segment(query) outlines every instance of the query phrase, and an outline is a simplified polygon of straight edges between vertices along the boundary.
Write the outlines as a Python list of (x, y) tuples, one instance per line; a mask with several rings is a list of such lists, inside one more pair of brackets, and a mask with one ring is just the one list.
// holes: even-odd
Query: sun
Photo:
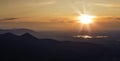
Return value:
[(95, 17), (87, 14), (82, 14), (82, 15), (78, 17), (78, 18), (82, 24), (89, 24), (93, 23), (93, 18)]

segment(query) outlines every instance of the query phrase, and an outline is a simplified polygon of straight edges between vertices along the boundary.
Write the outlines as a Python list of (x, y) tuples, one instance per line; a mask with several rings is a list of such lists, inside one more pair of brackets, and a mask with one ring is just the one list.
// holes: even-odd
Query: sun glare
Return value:
[(93, 18), (95, 17), (90, 15), (84, 14), (82, 14), (82, 15), (78, 17), (81, 23), (84, 24), (89, 24), (93, 23)]

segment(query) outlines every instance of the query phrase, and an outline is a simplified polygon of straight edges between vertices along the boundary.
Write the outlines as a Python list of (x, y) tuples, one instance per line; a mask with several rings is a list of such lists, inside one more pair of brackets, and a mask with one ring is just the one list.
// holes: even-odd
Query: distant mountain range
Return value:
[(25, 33), (29, 33), (33, 35), (38, 38), (44, 38), (47, 37), (45, 38), (49, 37), (47, 38), (52, 37), (55, 35), (56, 36), (58, 34), (54, 34), (54, 32), (41, 31), (34, 31), (29, 29), (25, 29), (21, 28), (22, 29), (0, 29), (0, 34), (11, 33), (18, 35), (21, 35)]
[(46, 37), (47, 39), (48, 35), (48, 34), (44, 32), (39, 32), (28, 29), (20, 28), (22, 29), (0, 29), (0, 34), (11, 33), (16, 35), (20, 35), (19, 36), (24, 34), (27, 33), (28, 33), (38, 38), (45, 38)]
[(0, 34), (8, 33), (12, 33), (17, 35), (21, 35), (25, 33), (32, 33), (36, 32), (29, 29), (0, 29)]
[(35, 31), (28, 29), (20, 28), (22, 29), (0, 29), (0, 34), (11, 33), (17, 35), (23, 35), (24, 33), (28, 33), (38, 38), (47, 38), (61, 40), (66, 40), (64, 39), (68, 37), (68, 36), (72, 37), (72, 34), (71, 36), (67, 33), (65, 36), (65, 32), (61, 32), (47, 31)]
[[(11, 33), (16, 35), (20, 35), (19, 36), (24, 34), (27, 33), (31, 34), (32, 35), (37, 38), (42, 39), (40, 38), (44, 38), (47, 39), (45, 38), (50, 39), (54, 39), (62, 41), (81, 41), (86, 42), (78, 38), (73, 38), (73, 36), (80, 34), (76, 32), (77, 33), (73, 32), (66, 32), (52, 31), (35, 31), (28, 29), (20, 28), (22, 29), (0, 29), (0, 34)], [(110, 42), (111, 40), (112, 43), (116, 41), (120, 41), (120, 32), (119, 31), (115, 31), (109, 32), (105, 31), (107, 32), (100, 32), (96, 33), (95, 31), (92, 35), (101, 35), (106, 36), (106, 35), (110, 37), (106, 39), (107, 43), (109, 41)], [(92, 41), (94, 40), (94, 42), (97, 41), (101, 41), (97, 43), (102, 43), (100, 42), (104, 39), (98, 39), (100, 40), (96, 39), (98, 40), (93, 39), (89, 40)], [(104, 42), (105, 44), (105, 39)]]

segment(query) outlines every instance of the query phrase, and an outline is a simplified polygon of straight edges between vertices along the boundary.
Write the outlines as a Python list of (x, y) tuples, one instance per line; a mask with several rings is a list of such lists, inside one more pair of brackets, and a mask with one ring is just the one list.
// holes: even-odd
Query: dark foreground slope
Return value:
[(0, 37), (0, 54), (1, 56), (0, 61), (120, 61), (120, 51), (119, 53), (120, 49), (118, 48), (114, 48), (108, 46), (110, 45), (104, 45), (88, 43), (72, 42), (60, 42), (55, 40), (49, 39), (38, 39), (27, 33), (21, 36), (19, 36), (9, 33), (5, 33), (7, 34), (1, 34)]

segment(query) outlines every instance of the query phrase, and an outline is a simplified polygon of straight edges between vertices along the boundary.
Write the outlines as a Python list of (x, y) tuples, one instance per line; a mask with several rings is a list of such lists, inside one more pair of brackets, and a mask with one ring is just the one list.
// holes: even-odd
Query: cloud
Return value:
[(41, 6), (48, 5), (52, 5), (56, 3), (56, 1), (43, 1), (39, 2), (31, 3), (34, 5)]
[(2, 18), (4, 19), (0, 19), (0, 21), (1, 21), (11, 20), (9, 21), (17, 19), (19, 18)]
[(51, 23), (65, 23), (63, 24), (68, 23), (75, 23), (77, 21), (73, 20), (64, 18), (56, 18), (58, 19), (53, 19), (48, 22)]
[(105, 7), (114, 7), (112, 8), (116, 7), (114, 8), (120, 8), (120, 4), (116, 3), (111, 3), (107, 2), (101, 3), (89, 1), (84, 2), (82, 1), (76, 1), (75, 4), (79, 4), (92, 5)]
[[(100, 17), (93, 19), (98, 22), (105, 22), (106, 20), (106, 22), (110, 21), (114, 22), (118, 21), (116, 22), (120, 22), (120, 17), (114, 17), (110, 16), (112, 17), (108, 16), (104, 16), (106, 17)], [(104, 20), (105, 21), (103, 21), (103, 20)]]
[(120, 4), (114, 4), (110, 3), (112, 4), (108, 3), (103, 3), (105, 4), (101, 3), (93, 3), (93, 5), (101, 6), (106, 7), (117, 7), (115, 8), (120, 7)]
[(44, 5), (49, 5), (57, 3), (54, 1), (49, 1), (47, 2), (42, 2), (39, 4)]

